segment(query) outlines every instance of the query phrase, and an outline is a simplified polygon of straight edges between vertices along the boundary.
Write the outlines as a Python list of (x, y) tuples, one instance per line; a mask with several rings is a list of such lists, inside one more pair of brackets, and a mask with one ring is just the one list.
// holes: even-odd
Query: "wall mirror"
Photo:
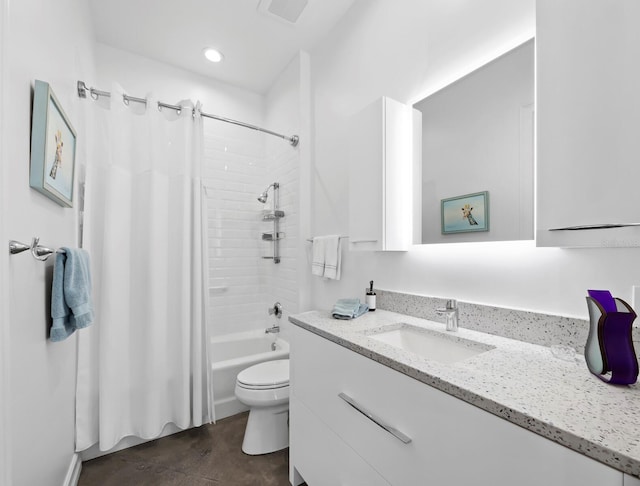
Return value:
[(422, 243), (530, 240), (534, 237), (534, 41), (532, 39), (414, 104), (422, 115)]

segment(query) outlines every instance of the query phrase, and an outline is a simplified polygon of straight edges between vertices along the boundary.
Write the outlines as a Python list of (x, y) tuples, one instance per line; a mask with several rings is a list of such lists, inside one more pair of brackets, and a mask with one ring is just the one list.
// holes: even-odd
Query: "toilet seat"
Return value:
[(269, 390), (283, 388), (289, 386), (289, 359), (278, 360), (263, 362), (252, 366), (240, 372), (237, 377), (237, 386), (250, 390)]
[(255, 391), (264, 390), (274, 390), (288, 387), (290, 383), (281, 384), (283, 385), (264, 386), (248, 385), (243, 383), (237, 382), (236, 385), (241, 388), (248, 390), (257, 390)]

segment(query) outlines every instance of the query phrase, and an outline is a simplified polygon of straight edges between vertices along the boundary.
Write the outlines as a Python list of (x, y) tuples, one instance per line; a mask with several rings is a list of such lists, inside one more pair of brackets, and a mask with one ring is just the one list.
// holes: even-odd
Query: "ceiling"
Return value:
[[(102, 43), (166, 63), (260, 93), (265, 93), (299, 50), (311, 50), (333, 27), (356, 0), (310, 0), (295, 24), (258, 10), (261, 0), (89, 0), (97, 40)], [(225, 55), (224, 61), (217, 64), (209, 63), (202, 54), (204, 47), (215, 47)], [(284, 4), (301, 2), (305, 0), (277, 0)]]

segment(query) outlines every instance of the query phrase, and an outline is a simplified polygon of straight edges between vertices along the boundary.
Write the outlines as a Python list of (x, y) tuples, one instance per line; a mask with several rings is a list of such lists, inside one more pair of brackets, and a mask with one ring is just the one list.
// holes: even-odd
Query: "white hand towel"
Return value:
[(312, 244), (312, 275), (324, 277), (325, 267), (326, 237), (314, 237)]
[(339, 235), (331, 235), (325, 237), (325, 258), (324, 277), (329, 279), (340, 280), (341, 274), (341, 240)]

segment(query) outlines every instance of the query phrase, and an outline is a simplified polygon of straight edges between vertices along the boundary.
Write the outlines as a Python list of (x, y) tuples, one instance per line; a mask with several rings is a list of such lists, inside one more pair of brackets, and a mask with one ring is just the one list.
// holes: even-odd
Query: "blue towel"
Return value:
[(57, 253), (54, 268), (51, 302), (51, 315), (53, 322), (50, 334), (51, 341), (62, 341), (79, 329), (89, 326), (93, 321), (93, 309), (91, 297), (91, 281), (89, 255), (85, 250), (79, 249), (62, 248), (63, 252)]
[(368, 311), (369, 307), (365, 304), (361, 304), (358, 298), (353, 298), (351, 299), (339, 299), (334, 305), (332, 312), (333, 317), (336, 319), (348, 320), (357, 318)]

